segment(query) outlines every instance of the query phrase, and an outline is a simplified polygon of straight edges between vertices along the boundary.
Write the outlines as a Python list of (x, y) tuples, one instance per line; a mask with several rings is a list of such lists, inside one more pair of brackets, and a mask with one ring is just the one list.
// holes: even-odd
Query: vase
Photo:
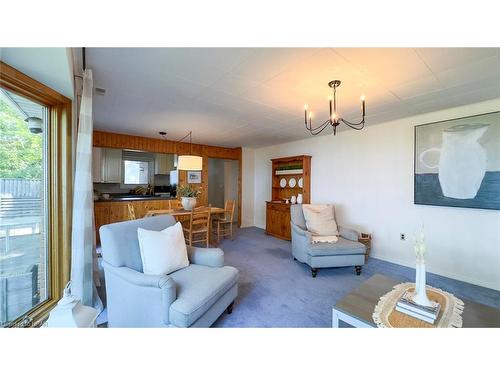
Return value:
[(295, 204), (296, 202), (296, 197), (295, 196), (291, 196), (290, 200), (291, 204)]
[(181, 200), (181, 204), (185, 210), (191, 211), (196, 205), (197, 201), (196, 197), (182, 197)]
[(303, 195), (299, 193), (297, 196), (297, 204), (302, 204), (303, 202)]

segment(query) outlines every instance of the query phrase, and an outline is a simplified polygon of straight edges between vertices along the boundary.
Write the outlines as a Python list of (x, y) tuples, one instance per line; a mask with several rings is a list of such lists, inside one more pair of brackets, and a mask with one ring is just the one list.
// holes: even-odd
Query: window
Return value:
[(71, 140), (71, 101), (54, 91), (0, 61), (0, 162), (0, 326), (37, 326), (42, 323), (61, 296), (64, 285), (69, 280), (72, 167)]
[(46, 194), (46, 157), (45, 152), (47, 148), (46, 131), (46, 108), (40, 105), (6, 90), (0, 89), (0, 138), (1, 142), (0, 155), (0, 325), (5, 325), (21, 316), (40, 303), (47, 299), (47, 269)]
[(142, 161), (124, 160), (124, 184), (149, 184), (149, 162)]

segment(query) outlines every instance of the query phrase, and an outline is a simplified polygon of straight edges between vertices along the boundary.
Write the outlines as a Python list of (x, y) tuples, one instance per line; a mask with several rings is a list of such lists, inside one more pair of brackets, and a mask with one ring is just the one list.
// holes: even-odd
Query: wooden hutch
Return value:
[[(291, 198), (292, 197), (302, 193), (303, 199), (302, 203), (310, 203), (311, 156), (307, 155), (294, 156), (275, 159), (271, 159), (272, 163), (272, 200), (266, 202), (266, 233), (282, 239), (291, 240), (290, 212)], [(285, 203), (287, 199), (289, 203)]]

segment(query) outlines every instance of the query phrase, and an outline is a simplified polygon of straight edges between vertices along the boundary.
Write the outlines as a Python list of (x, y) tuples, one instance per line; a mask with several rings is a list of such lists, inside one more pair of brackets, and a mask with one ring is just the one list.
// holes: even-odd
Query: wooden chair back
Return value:
[(227, 200), (225, 203), (225, 219), (230, 222), (232, 223), (234, 219), (235, 204), (235, 200)]
[(180, 209), (182, 208), (181, 202), (178, 200), (171, 199), (173, 200), (169, 200), (169, 208), (173, 210)]
[(132, 204), (130, 203), (127, 204), (129, 220), (136, 220), (136, 217), (135, 210)]
[(202, 242), (206, 243), (207, 248), (209, 246), (210, 228), (211, 205), (207, 206), (196, 207), (191, 211), (189, 219), (189, 223), (185, 229), (185, 232), (187, 236), (186, 240), (189, 245), (192, 245), (193, 243)]

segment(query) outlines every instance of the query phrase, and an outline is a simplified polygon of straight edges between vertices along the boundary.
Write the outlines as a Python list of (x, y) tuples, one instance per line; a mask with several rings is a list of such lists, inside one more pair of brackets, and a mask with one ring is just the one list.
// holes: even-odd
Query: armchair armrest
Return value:
[(107, 264), (103, 261), (107, 271), (113, 274), (118, 277), (122, 280), (129, 283), (139, 286), (145, 287), (164, 288), (171, 288), (172, 286), (175, 291), (175, 282), (167, 275), (149, 275), (139, 272), (127, 267), (115, 267), (111, 265)]
[(224, 253), (221, 249), (217, 248), (201, 248), (189, 246), (187, 247), (188, 253), (188, 257), (191, 263), (202, 265), (210, 267), (220, 267), (224, 266)]
[(354, 241), (357, 242), (358, 240), (358, 233), (356, 230), (339, 226), (338, 228), (340, 236), (348, 240)]
[[(141, 326), (155, 326), (157, 321), (162, 321), (165, 325), (169, 325), (169, 313), (170, 305), (176, 300), (176, 285), (173, 279), (167, 275), (147, 275), (141, 272), (136, 271), (127, 267), (116, 267), (104, 261), (102, 262), (106, 272), (106, 285), (108, 305), (108, 319), (115, 321), (117, 326), (128, 326), (129, 322)], [(144, 314), (142, 310), (146, 305), (149, 310), (149, 314)], [(122, 316), (127, 316), (126, 324), (122, 319)]]
[(312, 234), (308, 231), (303, 229), (297, 225), (293, 223), (291, 223), (291, 230), (300, 236), (305, 237), (310, 243), (312, 240)]

